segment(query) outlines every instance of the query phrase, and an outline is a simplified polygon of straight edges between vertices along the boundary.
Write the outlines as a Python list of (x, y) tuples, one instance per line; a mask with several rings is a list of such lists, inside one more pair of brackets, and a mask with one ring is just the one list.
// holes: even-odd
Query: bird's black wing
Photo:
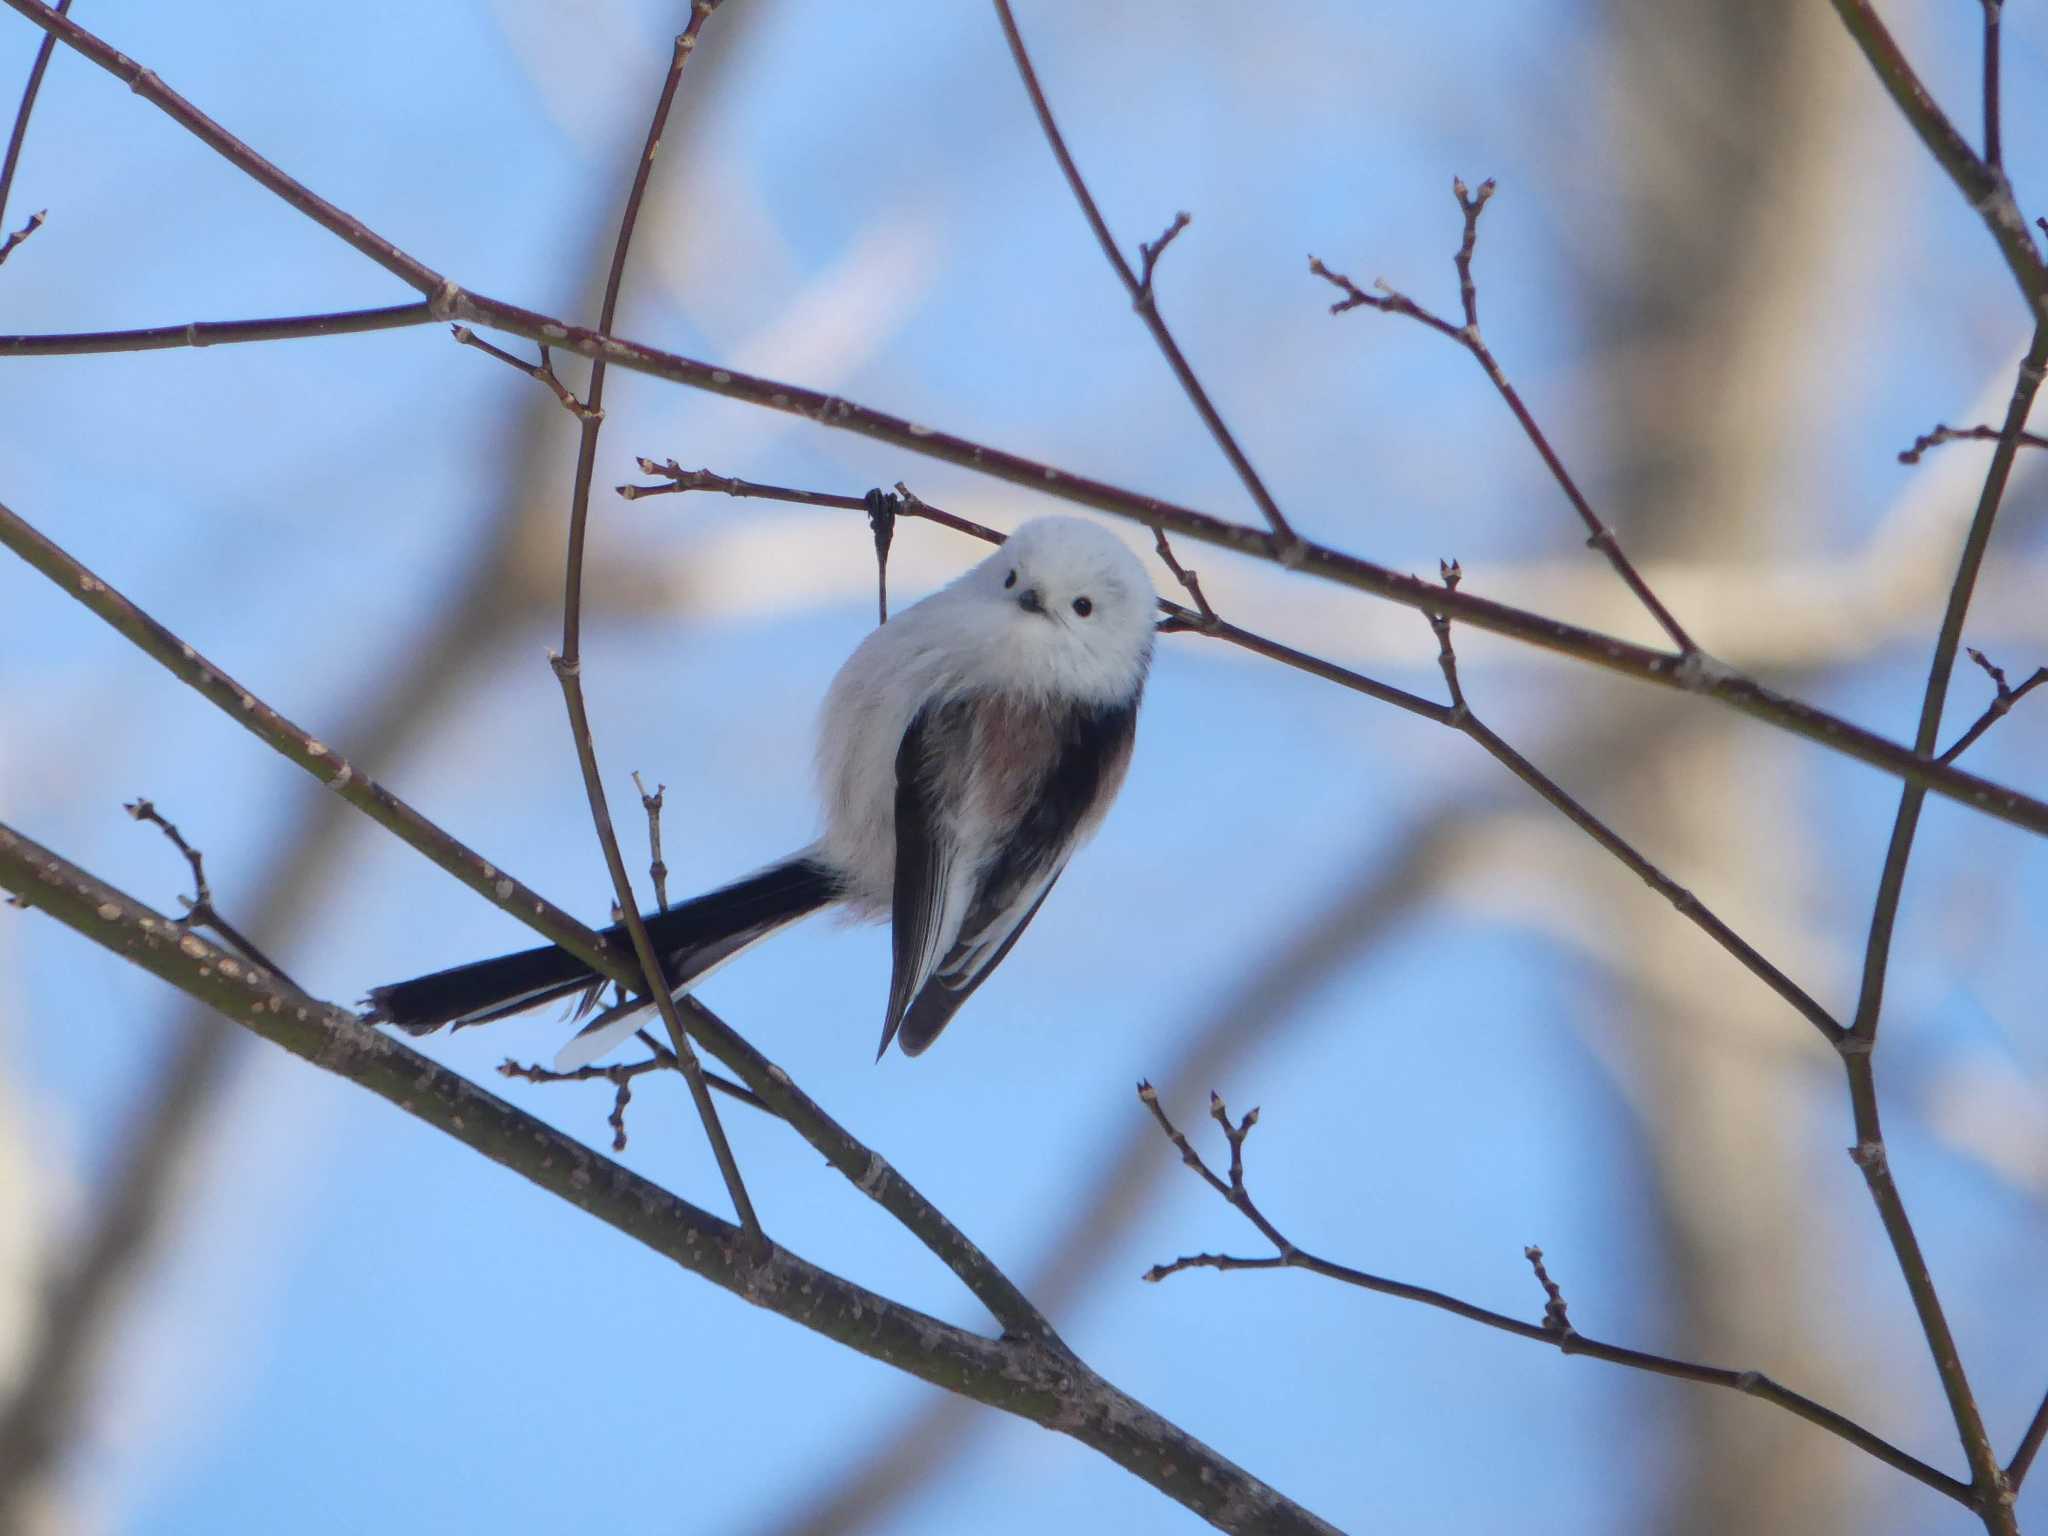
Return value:
[(920, 709), (902, 738), (896, 760), (895, 829), (896, 850), (892, 910), (892, 982), (878, 1058), (888, 1047), (909, 1002), (930, 976), (959, 919), (948, 905), (965, 907), (957, 839), (941, 810), (940, 775), (948, 759), (963, 762), (972, 744), (973, 721), (969, 702), (957, 700)]
[[(1134, 744), (1137, 702), (1119, 707), (1073, 706), (1058, 721), (1056, 749), (1028, 807), (975, 880), (969, 906), (945, 957), (916, 988), (914, 999), (900, 1017), (892, 994), (890, 1033), (899, 1032), (905, 1054), (920, 1055), (1009, 952), (1037, 912), (1081, 839), (1093, 830), (1121, 782)], [(902, 901), (902, 865), (899, 861), (898, 902)], [(899, 797), (899, 859), (903, 837)]]

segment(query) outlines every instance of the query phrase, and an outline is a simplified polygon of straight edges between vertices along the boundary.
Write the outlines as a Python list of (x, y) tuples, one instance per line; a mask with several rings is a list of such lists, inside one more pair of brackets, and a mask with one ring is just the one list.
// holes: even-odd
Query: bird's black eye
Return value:
[(1017, 580), (1017, 571), (1013, 568), (1008, 574), (1003, 584), (1006, 589), (1013, 588)]
[(1076, 614), (1084, 618), (1092, 614), (1093, 606), (1091, 599), (1085, 595), (1074, 599), (1072, 606)]

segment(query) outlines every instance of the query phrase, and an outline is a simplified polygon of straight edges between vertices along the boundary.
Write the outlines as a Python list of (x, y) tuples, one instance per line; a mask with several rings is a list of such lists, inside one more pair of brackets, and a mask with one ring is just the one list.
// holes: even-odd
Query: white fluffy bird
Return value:
[[(1142, 564), (1108, 532), (1080, 518), (1050, 517), (1027, 522), (983, 562), (871, 633), (841, 667), (825, 699), (816, 754), (825, 830), (811, 846), (751, 876), (644, 919), (669, 984), (680, 994), (753, 944), (818, 909), (838, 904), (852, 919), (893, 923), (893, 972), (880, 1043), (921, 1054), (1017, 941), (1079, 845), (1094, 831), (1123, 783), (1153, 646), (1155, 595)], [(579, 992), (588, 1010), (603, 981), (573, 954), (548, 945), (371, 990), (366, 1018), (418, 1032), (491, 1020)], [(633, 1031), (648, 1000), (639, 996), (592, 1019), (556, 1058), (563, 1070), (595, 1060)]]

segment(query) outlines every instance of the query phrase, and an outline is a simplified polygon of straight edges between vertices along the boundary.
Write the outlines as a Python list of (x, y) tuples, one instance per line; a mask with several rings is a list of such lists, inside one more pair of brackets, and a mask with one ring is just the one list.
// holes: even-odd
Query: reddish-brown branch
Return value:
[[(1440, 660), (1453, 702), (1446, 707), (1231, 625), (1213, 612), (1196, 613), (1162, 598), (1163, 632), (1185, 631), (1217, 639), (1462, 732), (1668, 902), (1817, 1029), (1832, 1045), (1841, 1039), (1844, 1029), (1822, 1005), (1700, 901), (1477, 718), (1464, 702), (1445, 614), (1428, 615), (1439, 640)], [(668, 477), (666, 485), (619, 488), (639, 496), (695, 490), (856, 510), (866, 507), (867, 499), (745, 481), (706, 470), (684, 471), (672, 459), (663, 465), (644, 457), (638, 461), (646, 472)], [(1003, 541), (1002, 533), (924, 502), (898, 482), (900, 515), (919, 517), (995, 544)], [(1441, 592), (1454, 600), (1463, 573), (1454, 561), (1440, 563)]]
[(335, 336), (423, 325), (438, 319), (432, 305), (424, 301), (409, 304), (304, 315), (229, 321), (200, 321), (127, 330), (0, 336), (0, 358), (100, 354)]
[[(580, 641), (583, 573), (589, 506), (597, 443), (603, 420), (602, 401), (606, 367), (601, 357), (592, 366), (573, 482), (565, 564), (563, 645), (552, 666), (559, 682), (595, 828), (620, 913), (641, 971), (640, 989), (658, 1010), (743, 1231), (758, 1245), (766, 1239), (664, 971), (641, 916), (608, 807), (581, 681)], [(627, 255), (668, 115), (703, 27), (720, 0), (693, 0), (689, 23), (676, 39), (620, 222), (601, 307), (599, 329), (608, 332), (614, 321)], [(615, 1115), (622, 1118), (627, 1087), (622, 1081)]]
[(1547, 1344), (1567, 1355), (1582, 1355), (1657, 1375), (1729, 1389), (1769, 1402), (1836, 1436), (1879, 1461), (1966, 1505), (1973, 1502), (1971, 1487), (1889, 1443), (1846, 1416), (1755, 1372), (1703, 1365), (1612, 1344), (1583, 1335), (1570, 1325), (1561, 1293), (1542, 1267), (1540, 1249), (1524, 1250), (1546, 1292), (1545, 1320), (1535, 1324), (1438, 1291), (1351, 1268), (1307, 1252), (1278, 1230), (1250, 1195), (1243, 1176), (1243, 1142), (1257, 1119), (1257, 1110), (1233, 1124), (1217, 1095), (1211, 1094), (1211, 1112), (1230, 1143), (1231, 1163), (1227, 1177), (1212, 1170), (1168, 1116), (1151, 1084), (1140, 1082), (1137, 1093), (1185, 1164), (1259, 1230), (1276, 1251), (1274, 1257), (1248, 1258), (1217, 1254), (1192, 1254), (1151, 1268), (1142, 1278), (1154, 1282), (1194, 1268), (1224, 1271), (1298, 1269), (1367, 1291), (1425, 1305), (1526, 1340)]
[(1071, 154), (1058, 127), (1007, 0), (994, 0), (997, 16), (1036, 117), (1065, 178), (1099, 244), (1180, 385), (1265, 520), (1284, 563), (1301, 542), (1194, 373), (1158, 309), (1153, 278), (1159, 256), (1188, 223), (1189, 215), (1180, 212), (1157, 241), (1141, 245), (1142, 275), (1134, 272), (1108, 227)]
[(2003, 0), (1981, 0), (1983, 15), (1982, 51), (1982, 104), (1984, 123), (1984, 161), (1992, 171), (2003, 174), (2001, 134), (2000, 81), (2000, 37)]
[(193, 897), (180, 899), (186, 910), (182, 923), (184, 927), (210, 929), (246, 958), (295, 986), (289, 975), (222, 915), (214, 903), (211, 889), (205, 875), (203, 854), (186, 840), (176, 826), (163, 817), (150, 800), (139, 797), (136, 801), (126, 803), (123, 808), (137, 821), (155, 825), (186, 860), (193, 878), (194, 892)]
[[(1907, 465), (1916, 464), (1932, 448), (1951, 442), (1968, 441), (2000, 442), (2003, 435), (2001, 428), (1983, 424), (1960, 428), (1939, 424), (1930, 431), (1917, 437), (1909, 448), (1898, 453), (1898, 462)], [(2048, 448), (2048, 438), (2031, 432), (2021, 432), (2014, 438), (2019, 447)]]
[(1938, 760), (1945, 763), (1954, 761), (2031, 691), (2048, 681), (2048, 666), (2040, 667), (2019, 685), (2010, 685), (2004, 672), (1976, 648), (1966, 648), (1966, 654), (1991, 677), (1995, 691), (1994, 698), (1979, 717)]
[(479, 350), (548, 387), (565, 409), (580, 420), (588, 421), (602, 416), (601, 411), (578, 400), (554, 372), (549, 347), (544, 344), (540, 347), (540, 361), (536, 364), (527, 362), (508, 351), (478, 337), (466, 326), (457, 324), (451, 327), (452, 336), (459, 344)]
[(1587, 546), (1598, 549), (1683, 656), (1696, 652), (1695, 644), (1624, 553), (1616, 536), (1597, 514), (1483, 339), (1478, 320), (1477, 289), (1471, 270), (1480, 216), (1496, 188), (1490, 177), (1474, 192), (1458, 177), (1452, 184), (1463, 220), (1461, 243), (1453, 259), (1459, 282), (1464, 324), (1457, 324), (1425, 308), (1383, 282), (1376, 283), (1377, 293), (1367, 292), (1311, 255), (1309, 272), (1338, 288), (1346, 296), (1330, 306), (1333, 316), (1359, 307), (1405, 316), (1454, 341), (1480, 365), (1588, 531)]
[[(55, 32), (46, 31), (34, 58), (14, 120), (4, 155), (0, 160), (0, 227), (4, 227), (6, 211), (32, 112), (57, 39)], [(44, 221), (44, 212), (38, 212), (0, 247), (0, 263)], [(56, 0), (52, 13), (61, 18), (70, 8), (72, 0)]]
[(1185, 537), (1276, 563), (1424, 612), (1442, 611), (1467, 624), (1647, 682), (1716, 699), (1734, 709), (2010, 823), (2048, 835), (2048, 803), (1942, 765), (1828, 713), (1772, 691), (1696, 653), (1667, 654), (1463, 592), (1447, 595), (1427, 582), (1318, 544), (1282, 541), (1272, 534), (1082, 476), (828, 394), (686, 358), (461, 289), (278, 170), (129, 58), (35, 0), (0, 0), (126, 83), (218, 153), (308, 217), (396, 273), (426, 296), (431, 319), (468, 321), (657, 377), (850, 432)]
[(40, 228), (46, 220), (48, 210), (42, 210), (34, 214), (18, 229), (7, 235), (4, 240), (0, 240), (0, 264), (4, 264), (14, 251)]

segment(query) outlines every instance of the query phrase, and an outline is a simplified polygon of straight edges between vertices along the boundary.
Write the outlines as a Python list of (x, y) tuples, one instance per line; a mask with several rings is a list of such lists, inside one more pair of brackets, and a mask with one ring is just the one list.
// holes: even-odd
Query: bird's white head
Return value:
[(1098, 525), (1080, 518), (1053, 516), (1026, 521), (1004, 544), (958, 582), (955, 589), (990, 617), (988, 664), (1005, 687), (1104, 703), (1132, 701), (1140, 694), (1151, 657), (1157, 598), (1144, 566), (1119, 540)]

